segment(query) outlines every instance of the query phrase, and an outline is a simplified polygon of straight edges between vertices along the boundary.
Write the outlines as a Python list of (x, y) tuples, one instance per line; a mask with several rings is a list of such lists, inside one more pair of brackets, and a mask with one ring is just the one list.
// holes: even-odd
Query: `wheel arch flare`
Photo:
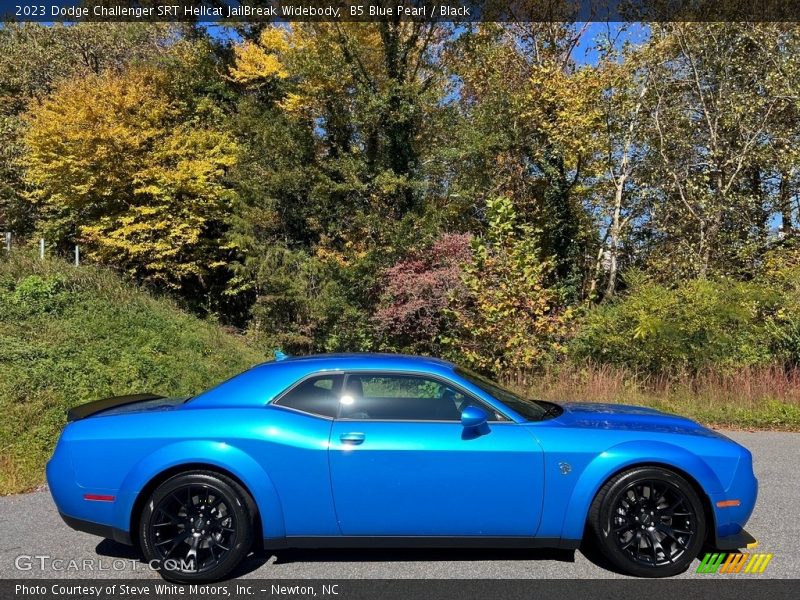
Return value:
[(724, 492), (724, 487), (715, 473), (700, 457), (679, 446), (663, 442), (636, 442), (620, 443), (597, 455), (585, 468), (580, 475), (565, 506), (561, 539), (582, 539), (587, 518), (593, 501), (601, 487), (610, 479), (620, 472), (631, 468), (645, 466), (656, 466), (672, 470), (688, 479), (689, 483), (694, 486), (705, 506), (709, 523), (710, 532), (714, 531), (714, 513), (711, 509), (712, 500)]
[(172, 475), (182, 472), (196, 470), (210, 470), (226, 474), (239, 482), (251, 495), (259, 512), (258, 516), (263, 532), (263, 538), (279, 538), (285, 536), (284, 520), (280, 499), (268, 474), (254, 459), (240, 449), (226, 442), (210, 441), (183, 441), (161, 447), (141, 460), (126, 476), (119, 491), (114, 509), (114, 525), (120, 529), (133, 533), (139, 510), (147, 496), (158, 483)]

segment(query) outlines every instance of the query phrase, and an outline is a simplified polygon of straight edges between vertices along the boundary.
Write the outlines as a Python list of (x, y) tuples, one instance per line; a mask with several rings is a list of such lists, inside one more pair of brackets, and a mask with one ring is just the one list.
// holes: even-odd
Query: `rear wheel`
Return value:
[(252, 546), (255, 508), (249, 494), (235, 481), (218, 473), (199, 471), (179, 474), (167, 480), (155, 489), (145, 506), (139, 524), (139, 538), (142, 551), (148, 563), (158, 567), (164, 579), (180, 582), (203, 582), (220, 580), (243, 560)]
[(590, 528), (601, 550), (619, 568), (627, 573), (642, 577), (663, 577), (675, 575), (686, 570), (701, 549), (706, 535), (706, 523), (702, 503), (692, 485), (679, 475), (664, 468), (646, 467), (632, 469), (619, 474), (607, 482), (597, 494), (589, 515)]

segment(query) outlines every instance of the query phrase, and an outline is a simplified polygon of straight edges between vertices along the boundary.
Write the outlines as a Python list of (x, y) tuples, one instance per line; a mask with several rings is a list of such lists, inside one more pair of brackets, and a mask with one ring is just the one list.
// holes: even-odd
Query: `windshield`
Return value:
[(529, 421), (537, 421), (556, 416), (562, 412), (558, 405), (548, 402), (531, 400), (524, 398), (493, 381), (469, 370), (460, 367), (455, 370), (457, 374), (478, 387), (510, 408)]

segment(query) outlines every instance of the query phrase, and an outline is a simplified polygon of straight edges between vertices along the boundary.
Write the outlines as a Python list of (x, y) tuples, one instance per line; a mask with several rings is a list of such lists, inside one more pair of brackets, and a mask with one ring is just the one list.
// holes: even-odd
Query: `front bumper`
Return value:
[(715, 536), (714, 547), (718, 550), (737, 550), (743, 548), (751, 548), (758, 544), (757, 540), (753, 536), (743, 529), (741, 529), (738, 533), (722, 537), (718, 536)]
[[(721, 550), (730, 550), (744, 548), (756, 542), (755, 538), (743, 529), (754, 509), (758, 494), (758, 482), (754, 474), (752, 460), (752, 454), (742, 447), (742, 455), (727, 489), (723, 493), (710, 496), (713, 511), (715, 525), (712, 538), (710, 535), (709, 543)], [(731, 506), (718, 506), (718, 502), (724, 503), (733, 500), (738, 500), (740, 504)]]

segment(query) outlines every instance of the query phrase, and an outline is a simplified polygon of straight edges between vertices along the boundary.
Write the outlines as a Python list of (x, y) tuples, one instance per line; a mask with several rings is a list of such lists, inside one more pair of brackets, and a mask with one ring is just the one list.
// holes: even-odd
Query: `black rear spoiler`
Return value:
[(67, 415), (67, 421), (70, 422), (79, 420), (109, 409), (140, 402), (164, 398), (164, 396), (149, 394), (137, 394), (133, 395), (111, 397), (83, 404), (68, 410)]

